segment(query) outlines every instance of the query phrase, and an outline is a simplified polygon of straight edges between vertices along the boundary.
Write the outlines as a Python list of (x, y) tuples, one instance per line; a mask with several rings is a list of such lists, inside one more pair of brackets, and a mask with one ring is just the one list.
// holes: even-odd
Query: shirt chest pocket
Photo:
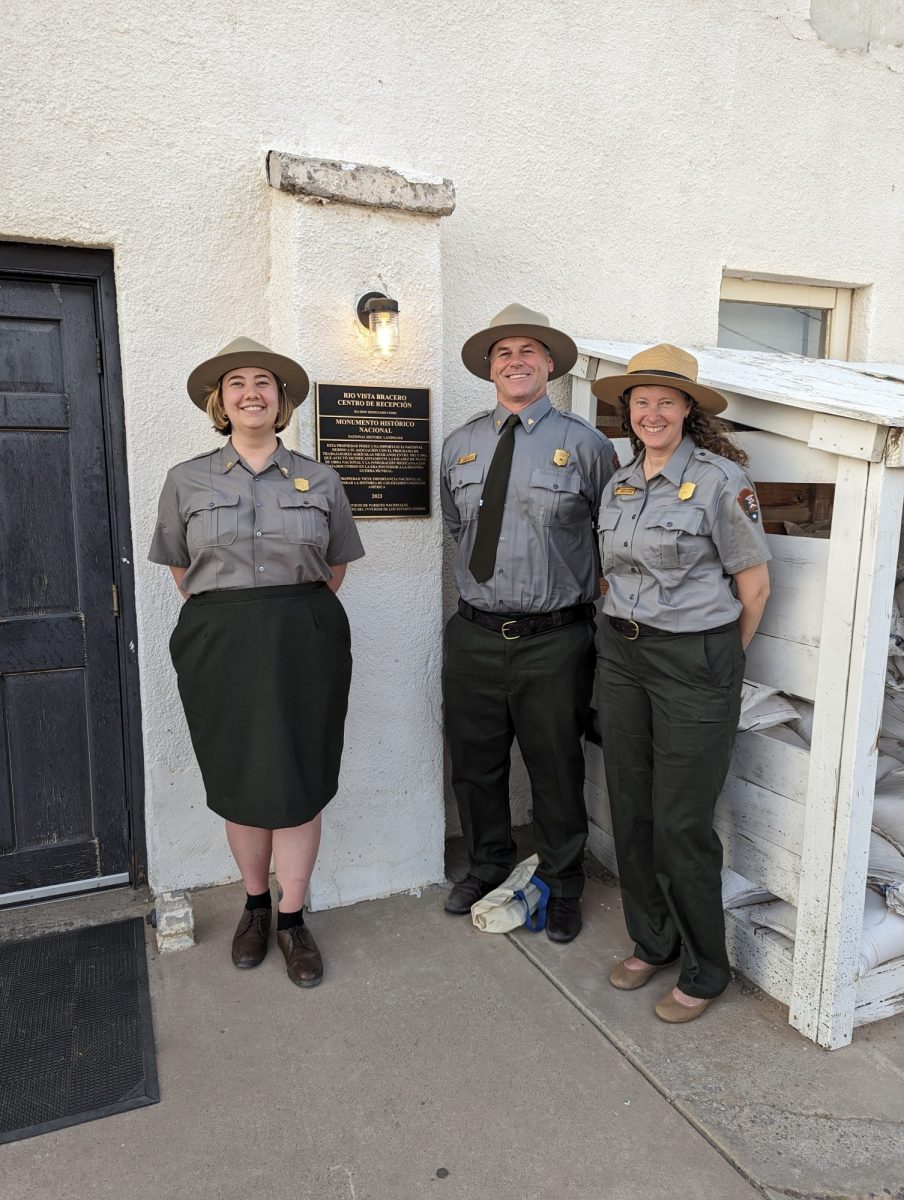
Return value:
[(279, 504), (282, 511), (283, 531), (287, 541), (296, 544), (307, 544), (316, 546), (318, 550), (325, 553), (329, 542), (329, 503), (325, 496), (309, 493), (279, 493)]
[(604, 574), (612, 570), (614, 563), (614, 546), (616, 530), (623, 515), (623, 510), (615, 508), (600, 509), (598, 520), (598, 528), (600, 548), (601, 565)]
[(476, 519), (479, 511), (484, 475), (484, 465), (476, 462), (465, 464), (457, 464), (449, 470), (449, 485), (457, 508), (463, 520), (468, 521)]
[(575, 469), (537, 467), (532, 470), (528, 495), (529, 518), (538, 525), (567, 525), (589, 515), (589, 508), (581, 492), (581, 478)]
[(703, 509), (685, 505), (659, 510), (647, 520), (649, 544), (654, 566), (666, 571), (687, 570), (695, 560), (694, 539), (700, 532), (705, 513)]
[(238, 526), (238, 496), (226, 496), (212, 493), (207, 499), (197, 501), (189, 513), (186, 534), (190, 551), (195, 551), (219, 545), (230, 545), (236, 540)]

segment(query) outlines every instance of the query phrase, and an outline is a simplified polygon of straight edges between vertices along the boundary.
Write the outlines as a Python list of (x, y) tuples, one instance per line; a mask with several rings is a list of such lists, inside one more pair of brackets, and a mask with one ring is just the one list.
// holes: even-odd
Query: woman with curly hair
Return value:
[(677, 984), (656, 1004), (655, 1013), (669, 1024), (695, 1020), (729, 983), (721, 889), (722, 846), (713, 828), (713, 810), (726, 777), (739, 715), (745, 648), (757, 629), (769, 591), (768, 549), (754, 486), (744, 469), (747, 460), (713, 416), (727, 406), (721, 394), (697, 383), (697, 359), (674, 346), (658, 345), (631, 358), (624, 375), (598, 380), (591, 389), (602, 402), (618, 403), (636, 458), (612, 476), (604, 493), (599, 516), (602, 567), (608, 586), (598, 638), (600, 724), (625, 920), (634, 952), (611, 971), (610, 983), (621, 990), (639, 989), (661, 968), (681, 960)]

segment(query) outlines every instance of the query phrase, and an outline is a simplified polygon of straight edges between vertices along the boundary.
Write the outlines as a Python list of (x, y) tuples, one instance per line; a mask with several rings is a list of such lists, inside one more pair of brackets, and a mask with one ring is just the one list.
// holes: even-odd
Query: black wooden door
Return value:
[(129, 870), (128, 811), (126, 796), (122, 706), (109, 490), (105, 456), (100, 343), (93, 288), (89, 282), (0, 277), (0, 895), (119, 876)]

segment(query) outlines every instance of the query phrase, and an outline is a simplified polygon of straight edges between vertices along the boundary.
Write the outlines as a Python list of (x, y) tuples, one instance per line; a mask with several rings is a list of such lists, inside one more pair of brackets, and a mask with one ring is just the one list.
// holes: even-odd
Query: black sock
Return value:
[(263, 893), (258, 895), (253, 895), (246, 892), (246, 901), (245, 908), (252, 911), (259, 908), (272, 908), (272, 901), (269, 889)]
[(277, 930), (286, 930), (303, 924), (303, 908), (295, 912), (283, 913), (285, 912), (278, 912)]

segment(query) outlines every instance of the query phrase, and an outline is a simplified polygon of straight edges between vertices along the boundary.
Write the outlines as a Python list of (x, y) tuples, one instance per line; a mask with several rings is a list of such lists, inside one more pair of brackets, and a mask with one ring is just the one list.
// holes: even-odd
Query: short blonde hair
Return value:
[[(221, 379), (215, 387), (209, 391), (206, 402), (206, 411), (213, 424), (214, 429), (224, 437), (228, 437), (232, 430), (231, 423), (226, 414), (222, 396)], [(284, 383), (276, 376), (272, 375), (278, 386), (279, 396), (275, 432), (279, 433), (286, 428), (294, 412), (294, 407), (287, 397)]]

